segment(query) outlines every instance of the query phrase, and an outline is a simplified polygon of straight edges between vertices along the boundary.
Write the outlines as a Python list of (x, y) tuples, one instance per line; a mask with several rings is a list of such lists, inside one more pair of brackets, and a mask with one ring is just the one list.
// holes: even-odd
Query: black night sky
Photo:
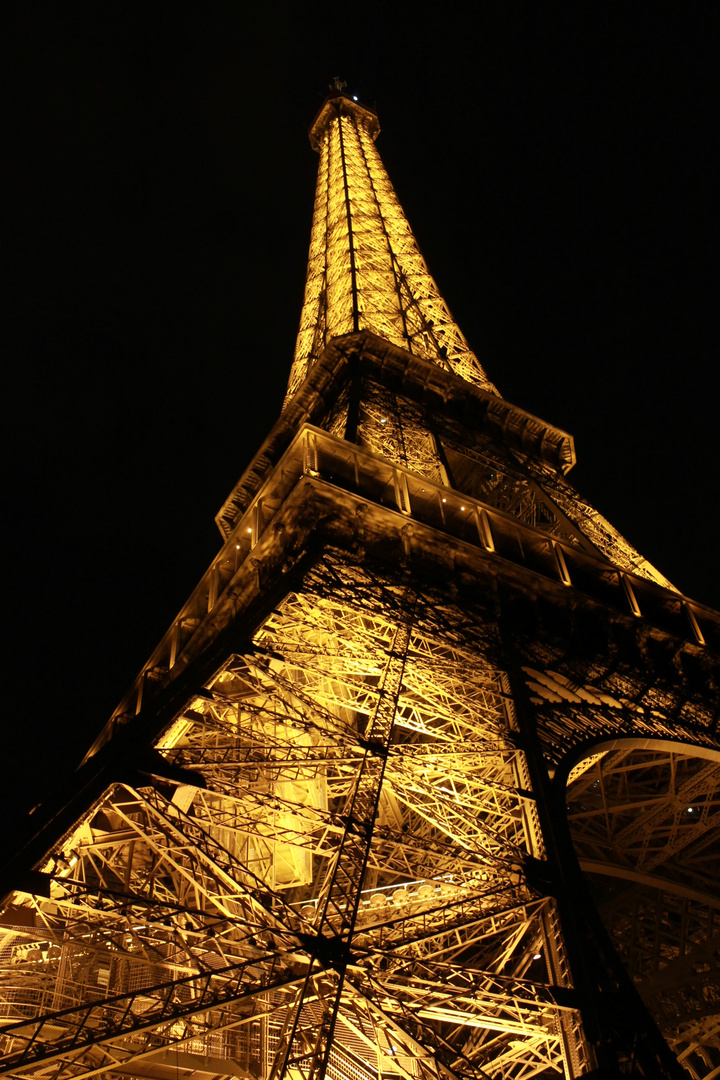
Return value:
[(306, 132), (334, 74), (380, 114), (380, 150), (423, 253), (455, 317), (503, 396), (574, 434), (579, 463), (571, 477), (584, 495), (687, 595), (720, 608), (715, 536), (718, 527), (716, 190), (713, 73), (716, 49), (698, 4), (630, 14), (631, 5), (577, 4), (549, 14), (536, 5), (482, 3), (464, 18), (456, 6), (262, 4), (251, 15), (240, 3), (22, 5), (22, 21), (10, 43), (6, 213), (11, 329), (5, 349), (6, 569), (3, 798), (26, 810), (74, 766), (220, 546), (213, 517), (279, 412), (301, 307), (317, 163)]

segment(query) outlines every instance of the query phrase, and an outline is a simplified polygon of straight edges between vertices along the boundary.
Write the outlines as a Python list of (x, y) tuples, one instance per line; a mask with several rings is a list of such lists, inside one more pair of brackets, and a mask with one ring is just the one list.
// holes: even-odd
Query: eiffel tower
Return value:
[(720, 669), (720, 615), (681, 594), (567, 483), (575, 458), (572, 436), (503, 399), (470, 349), (426, 267), (375, 147), (378, 117), (335, 84), (310, 130), (319, 168), (304, 305), (285, 403), (280, 417), (216, 517), (223, 546), (79, 767), (71, 785), (34, 812), (4, 871), (0, 942), (0, 1063), (10, 1077), (295, 1080), (473, 1080), (563, 1076), (717, 1077), (720, 1073), (720, 903), (718, 896), (720, 749), (716, 706)]

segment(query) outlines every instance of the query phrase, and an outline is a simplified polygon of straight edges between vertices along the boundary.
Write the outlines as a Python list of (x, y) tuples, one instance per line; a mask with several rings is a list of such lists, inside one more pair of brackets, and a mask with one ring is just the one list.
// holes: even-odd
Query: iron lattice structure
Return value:
[(80, 766), (73, 786), (38, 812), (3, 875), (6, 900), (0, 924), (0, 1069), (9, 1076), (72, 1080), (98, 1075), (166, 1080), (236, 1077), (258, 1080), (474, 1080), (560, 1076), (714, 1077), (720, 1073), (720, 924), (718, 883), (720, 615), (682, 596), (573, 490), (565, 477), (575, 460), (571, 437), (501, 398), (487, 380), (430, 279), (375, 150), (377, 118), (338, 92), (324, 106), (310, 134), (321, 160), (305, 302), (285, 410), (218, 515), (223, 547)]
[(292, 398), (333, 337), (366, 329), (416, 355), (432, 360), (471, 382), (490, 390), (495, 390), (452, 317), (424, 261), (375, 146), (379, 125), (375, 113), (345, 98), (329, 98), (311, 128), (310, 140), (320, 157), (304, 305), (285, 403)]

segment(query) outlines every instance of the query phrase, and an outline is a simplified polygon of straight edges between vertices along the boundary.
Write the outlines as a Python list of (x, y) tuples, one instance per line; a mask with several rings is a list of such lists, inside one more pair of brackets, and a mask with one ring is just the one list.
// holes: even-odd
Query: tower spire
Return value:
[(304, 303), (285, 404), (291, 400), (332, 337), (366, 329), (414, 354), (431, 361), (486, 390), (497, 393), (455, 321), (428, 270), (374, 143), (380, 129), (376, 113), (346, 94), (337, 78), (310, 130), (310, 142), (320, 155)]

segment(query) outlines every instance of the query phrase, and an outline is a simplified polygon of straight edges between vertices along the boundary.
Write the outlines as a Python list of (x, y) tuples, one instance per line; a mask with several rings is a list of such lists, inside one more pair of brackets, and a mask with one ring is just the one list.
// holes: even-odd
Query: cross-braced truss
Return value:
[(720, 1076), (717, 901), (718, 615), (683, 597), (563, 480), (575, 459), (572, 437), (497, 396), (431, 280), (374, 146), (378, 118), (341, 94), (332, 94), (310, 133), (320, 161), (305, 301), (284, 412), (217, 517), (224, 545), (91, 749), (78, 773), (80, 789), (47, 812), (7, 871), (13, 890), (0, 918), (0, 1074), (43, 1080), (76, 1080), (95, 1075), (171, 1080), (237, 1076), (246, 1080), (515, 1080), (606, 1071), (674, 1079), (681, 1073), (587, 906), (567, 830), (566, 799), (580, 863), (595, 881), (604, 919), (641, 992), (682, 1064), (696, 1080)]
[(311, 138), (320, 156), (304, 305), (285, 404), (291, 400), (332, 337), (366, 329), (485, 388), (495, 390), (451, 315), (425, 263), (373, 142), (380, 128), (375, 114), (341, 95), (329, 99), (313, 127)]
[(174, 1046), (185, 1063), (202, 1055), (227, 1063), (214, 1071), (259, 1076), (411, 1077), (577, 1075), (587, 1060), (579, 1017), (567, 998), (570, 980), (553, 900), (530, 886), (524, 869), (528, 856), (543, 857), (543, 841), (506, 677), (497, 666), (495, 634), (438, 597), (417, 595), (408, 581), (385, 582), (337, 556), (326, 560), (265, 620), (246, 655), (232, 655), (161, 736), (156, 747), (169, 765), (186, 769), (187, 784), (117, 785), (105, 795), (44, 866), (50, 897), (16, 894), (3, 919), (0, 1000), (4, 1071), (16, 1076), (79, 1077), (160, 1067)]
[(717, 1075), (720, 1068), (720, 898), (716, 887), (720, 873), (720, 754), (696, 757), (672, 748), (639, 747), (629, 740), (615, 749), (601, 750), (579, 765), (568, 789), (569, 819), (580, 864), (590, 876), (602, 918), (639, 990), (680, 1061), (696, 1080)]

